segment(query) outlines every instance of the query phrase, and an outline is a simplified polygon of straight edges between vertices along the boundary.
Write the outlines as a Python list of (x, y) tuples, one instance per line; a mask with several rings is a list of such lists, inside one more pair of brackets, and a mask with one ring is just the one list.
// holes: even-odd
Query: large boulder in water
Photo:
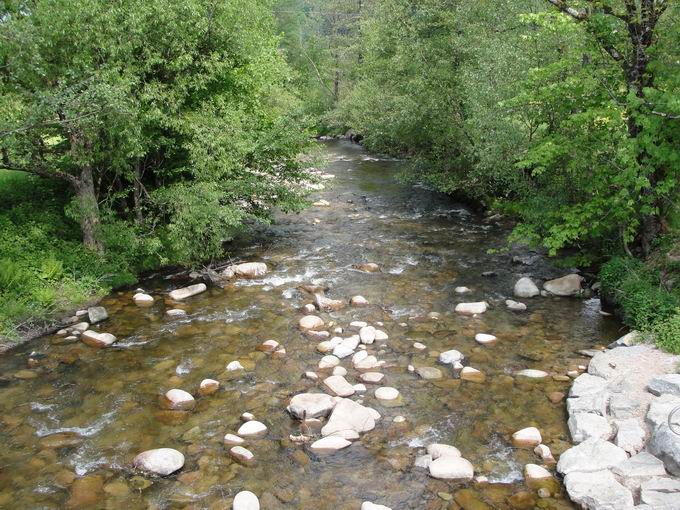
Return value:
[(522, 298), (529, 298), (537, 296), (541, 293), (535, 283), (528, 277), (524, 277), (519, 280), (516, 283), (513, 291), (515, 296)]
[(182, 468), (185, 460), (183, 454), (176, 450), (169, 448), (160, 448), (143, 452), (136, 456), (133, 461), (133, 466), (137, 469), (162, 476), (167, 476)]
[(287, 409), (292, 416), (300, 420), (308, 418), (315, 418), (327, 416), (335, 406), (336, 402), (330, 395), (323, 393), (302, 393), (292, 397)]
[(353, 438), (358, 437), (359, 433), (367, 432), (375, 428), (375, 415), (370, 409), (349, 399), (342, 399), (336, 405), (327, 423), (322, 429), (322, 435), (326, 436), (337, 435), (345, 438), (347, 433)]
[(543, 286), (544, 290), (553, 295), (558, 296), (566, 297), (578, 295), (582, 292), (581, 285), (584, 278), (576, 274), (572, 274), (563, 277), (545, 282)]
[(228, 278), (237, 277), (253, 279), (261, 277), (268, 273), (268, 268), (265, 263), (257, 262), (249, 262), (229, 266), (229, 267), (224, 270), (223, 275)]

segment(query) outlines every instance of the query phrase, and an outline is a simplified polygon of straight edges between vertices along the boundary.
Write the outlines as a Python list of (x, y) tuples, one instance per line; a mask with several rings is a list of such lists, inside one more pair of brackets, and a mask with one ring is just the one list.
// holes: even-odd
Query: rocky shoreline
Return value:
[(611, 349), (595, 354), (589, 363), (588, 371), (575, 379), (567, 400), (570, 434), (575, 445), (560, 455), (556, 470), (564, 476), (564, 484), (571, 500), (589, 510), (623, 510), (635, 508), (642, 510), (670, 510), (680, 508), (680, 376), (677, 372), (680, 358), (661, 351), (651, 344), (634, 344), (641, 336), (634, 331), (613, 344)]

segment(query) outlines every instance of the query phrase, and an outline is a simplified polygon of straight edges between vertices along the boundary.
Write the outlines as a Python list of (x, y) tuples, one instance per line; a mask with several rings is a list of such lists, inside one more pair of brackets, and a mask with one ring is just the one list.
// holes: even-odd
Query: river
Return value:
[[(0, 508), (225, 509), (237, 491), (249, 489), (259, 496), (263, 509), (358, 510), (364, 500), (398, 509), (503, 508), (572, 508), (558, 483), (550, 496), (541, 499), (523, 483), (523, 465), (541, 462), (531, 449), (514, 448), (509, 437), (518, 429), (535, 425), (556, 455), (570, 446), (564, 402), (552, 404), (547, 394), (568, 391), (570, 382), (548, 379), (532, 382), (513, 377), (519, 369), (536, 368), (560, 376), (586, 362), (576, 351), (609, 342), (619, 336), (617, 321), (601, 316), (597, 299), (532, 298), (525, 313), (509, 311), (504, 304), (519, 276), (540, 273), (560, 274), (541, 259), (531, 266), (513, 263), (504, 249), (508, 225), (486, 220), (448, 197), (397, 182), (398, 161), (375, 158), (348, 142), (329, 142), (323, 150), (330, 162), (324, 170), (335, 177), (314, 198), (330, 201), (330, 207), (313, 207), (298, 215), (281, 215), (276, 223), (239, 244), (236, 259), (267, 262), (271, 272), (261, 279), (236, 281), (222, 289), (215, 286), (181, 304), (187, 316), (172, 318), (165, 316), (167, 291), (188, 283), (185, 275), (158, 275), (139, 284), (157, 299), (151, 308), (139, 308), (131, 300), (134, 290), (112, 293), (101, 302), (111, 317), (100, 326), (120, 339), (112, 348), (96, 350), (80, 342), (63, 343), (63, 337), (46, 336), (3, 354), (0, 360), (0, 437)], [(318, 455), (288, 439), (301, 428), (284, 410), (292, 395), (325, 389), (302, 375), (318, 368), (317, 342), (299, 332), (300, 308), (312, 299), (296, 287), (306, 284), (328, 285), (328, 297), (345, 300), (362, 294), (371, 305), (318, 314), (329, 324), (347, 329), (353, 319), (380, 326), (390, 339), (367, 346), (384, 364), (385, 383), (400, 390), (399, 406), (387, 406), (375, 399), (373, 384), (360, 399), (383, 415), (374, 428), (349, 447), (333, 454)], [(413, 461), (432, 442), (455, 445), (489, 483), (456, 484), (434, 479)], [(144, 449), (174, 447), (187, 457), (182, 471), (163, 479), (143, 476), (131, 469), (132, 458)], [(250, 412), (268, 426), (267, 436), (247, 443), (255, 458), (253, 465), (243, 466), (231, 460), (222, 437), (239, 429), (242, 412)], [(163, 411), (158, 397), (173, 387), (195, 393), (204, 378), (217, 379), (222, 385), (215, 395), (198, 398), (193, 412)], [(450, 368), (437, 363), (438, 353), (452, 348), (463, 352), (467, 364), (485, 373), (485, 382), (460, 381)], [(458, 316), (453, 310), (458, 302), (488, 300), (491, 310), (477, 317)], [(438, 367), (445, 377), (428, 381), (407, 370), (407, 365)], [(277, 339), (288, 353), (277, 358), (256, 349), (266, 339)], [(352, 269), (353, 263), (377, 262), (380, 273), (365, 273)], [(361, 382), (348, 357), (341, 363), (351, 384)], [(495, 344), (481, 346), (473, 339), (478, 332), (498, 336)], [(224, 371), (227, 363), (238, 359), (247, 370), (235, 373)], [(453, 289), (466, 285), (472, 292), (461, 296)], [(412, 347), (416, 341), (427, 346), (423, 351)], [(26, 368), (31, 351), (36, 362)]]

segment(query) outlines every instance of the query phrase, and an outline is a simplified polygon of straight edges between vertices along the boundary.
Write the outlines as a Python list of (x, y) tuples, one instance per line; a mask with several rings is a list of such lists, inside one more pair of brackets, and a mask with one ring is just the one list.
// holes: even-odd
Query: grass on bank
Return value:
[(49, 318), (85, 303), (106, 292), (113, 286), (134, 282), (134, 277), (127, 259), (118, 255), (101, 257), (84, 249), (81, 242), (79, 224), (65, 215), (71, 196), (61, 183), (17, 172), (0, 171), (0, 335), (13, 339), (20, 333), (42, 325)]
[(603, 265), (600, 272), (602, 291), (607, 298), (614, 301), (620, 309), (625, 324), (634, 329), (654, 335), (657, 345), (670, 352), (680, 353), (680, 256), (676, 256), (674, 248), (679, 246), (677, 239), (672, 236), (667, 236), (661, 242), (656, 254), (647, 261), (643, 261), (629, 257), (615, 257)]

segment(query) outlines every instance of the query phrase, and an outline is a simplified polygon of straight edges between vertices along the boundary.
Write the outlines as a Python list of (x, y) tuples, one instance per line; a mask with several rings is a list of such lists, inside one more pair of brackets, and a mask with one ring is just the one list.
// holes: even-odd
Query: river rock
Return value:
[(537, 446), (542, 443), (542, 439), (540, 431), (535, 427), (528, 427), (515, 432), (512, 436), (512, 440), (514, 445), (520, 447), (528, 447), (533, 448)]
[(534, 448), (534, 453), (540, 458), (541, 458), (546, 465), (552, 465), (557, 463), (550, 449), (546, 444), (540, 444)]
[(187, 314), (188, 313), (184, 310), (180, 309), (170, 309), (165, 312), (168, 317), (175, 317), (186, 316)]
[(472, 303), (459, 303), (455, 308), (455, 312), (464, 315), (475, 315), (482, 314), (486, 312), (488, 308), (488, 304), (485, 302), (474, 302)]
[(460, 379), (472, 382), (480, 383), (485, 381), (486, 377), (484, 373), (472, 367), (467, 366), (462, 369), (460, 373)]
[(355, 264), (352, 266), (353, 268), (363, 272), (370, 273), (375, 273), (380, 272), (380, 268), (378, 264), (374, 263), (361, 263), (359, 264)]
[(74, 480), (69, 492), (69, 497), (66, 501), (63, 508), (70, 510), (89, 508), (95, 508), (101, 503), (100, 499), (102, 495), (103, 485), (103, 480), (101, 476), (97, 475), (87, 475)]
[(527, 305), (523, 303), (508, 299), (508, 300), (505, 301), (505, 304), (508, 309), (512, 311), (520, 312), (528, 310), (527, 309)]
[(340, 364), (340, 359), (335, 356), (331, 355), (328, 355), (323, 357), (320, 361), (318, 365), (319, 369), (321, 369), (332, 368)]
[(72, 448), (81, 445), (85, 439), (80, 434), (73, 432), (57, 432), (42, 437), (39, 442), (40, 446), (44, 448), (56, 449), (67, 448)]
[(375, 336), (375, 341), (385, 341), (389, 339), (389, 337), (385, 331), (378, 329), (376, 329)]
[(171, 389), (165, 393), (161, 400), (162, 406), (163, 408), (173, 410), (181, 410), (185, 411), (193, 409), (195, 406), (195, 400), (193, 396), (184, 390), (178, 389)]
[(642, 450), (645, 443), (646, 432), (636, 417), (623, 420), (619, 420), (615, 422), (616, 430), (615, 444), (623, 449), (630, 454), (635, 454)]
[(230, 456), (234, 459), (239, 462), (246, 463), (251, 463), (254, 459), (254, 454), (249, 450), (242, 446), (233, 446), (229, 451)]
[(514, 295), (521, 298), (531, 298), (539, 295), (540, 291), (536, 285), (531, 279), (527, 277), (523, 277), (516, 282), (513, 291)]
[(665, 375), (655, 377), (650, 380), (647, 388), (650, 393), (658, 396), (664, 394), (668, 394), (676, 396), (680, 396), (680, 374), (667, 374)]
[(133, 301), (136, 305), (144, 307), (145, 306), (150, 306), (154, 303), (154, 299), (151, 295), (144, 293), (139, 293), (133, 294)]
[(535, 487), (537, 483), (540, 485), (540, 483), (553, 478), (551, 473), (543, 467), (536, 464), (526, 464), (524, 470), (524, 477), (526, 482), (529, 487)]
[(584, 508), (590, 510), (628, 510), (633, 508), (634, 503), (631, 491), (616, 481), (614, 476), (609, 470), (600, 470), (598, 471), (581, 472), (575, 471), (566, 475), (564, 481), (570, 499)]
[(606, 412), (609, 395), (609, 391), (601, 391), (603, 392), (588, 395), (577, 398), (567, 398), (567, 410), (570, 415), (581, 413), (591, 413), (598, 414), (602, 416), (606, 416)]
[(348, 397), (356, 393), (353, 387), (343, 376), (331, 376), (323, 380), (324, 384), (331, 392), (340, 397)]
[(87, 310), (88, 317), (90, 324), (95, 324), (103, 321), (109, 318), (108, 313), (104, 307), (100, 306), (90, 307)]
[(374, 394), (378, 400), (389, 401), (395, 400), (400, 397), (399, 391), (395, 388), (386, 386), (382, 387), (376, 389)]
[(449, 351), (442, 352), (439, 356), (439, 362), (446, 364), (453, 364), (457, 362), (461, 362), (464, 358), (464, 355), (457, 350), (447, 350)]
[(644, 339), (643, 334), (638, 331), (634, 330), (624, 335), (618, 339), (609, 346), (610, 348), (619, 347), (629, 347), (633, 345), (641, 343)]
[(81, 341), (87, 345), (97, 348), (105, 348), (110, 346), (114, 344), (117, 340), (115, 336), (109, 333), (101, 333), (91, 330), (86, 330), (80, 337)]
[(316, 453), (333, 453), (340, 450), (345, 448), (351, 445), (352, 443), (342, 437), (336, 436), (328, 436), (318, 440), (311, 444), (310, 449)]
[[(653, 430), (660, 425), (668, 422), (669, 415), (676, 407), (680, 406), (680, 398), (672, 395), (661, 395), (661, 396), (653, 399), (650, 403), (646, 417), (646, 422), (650, 425)], [(680, 412), (676, 412), (673, 416), (676, 418), (675, 423), (676, 427), (680, 427)]]
[(643, 504), (650, 505), (651, 509), (670, 510), (680, 508), (680, 481), (664, 477), (655, 477), (641, 483), (640, 499)]
[(314, 295), (316, 307), (321, 311), (329, 312), (336, 311), (340, 310), (345, 307), (345, 302), (338, 300), (331, 299), (324, 296), (323, 294), (318, 293)]
[(203, 283), (199, 283), (186, 287), (174, 290), (169, 293), (170, 299), (177, 301), (181, 301), (188, 298), (204, 292), (207, 290), (207, 286)]
[(483, 345), (489, 344), (493, 343), (497, 341), (497, 337), (493, 335), (480, 333), (475, 335), (475, 341)]
[(438, 443), (434, 443), (427, 446), (427, 451), (432, 460), (447, 456), (452, 457), (462, 457), (461, 452), (455, 447), (450, 445)]
[(333, 355), (340, 359), (343, 359), (353, 354), (356, 349), (351, 347), (351, 346), (344, 343), (341, 343), (334, 348), (332, 352)]
[(230, 372), (235, 371), (244, 370), (243, 366), (239, 361), (235, 360), (227, 364), (226, 369), (226, 370)]
[(366, 372), (360, 375), (360, 379), (365, 383), (370, 384), (378, 384), (384, 379), (384, 374), (377, 372)]
[(548, 373), (544, 371), (536, 369), (524, 369), (517, 372), (516, 376), (523, 378), (540, 380), (548, 377)]
[(468, 481), (472, 479), (474, 475), (474, 470), (473, 466), (468, 460), (461, 457), (449, 456), (443, 456), (432, 461), (428, 466), (430, 474), (433, 478), (449, 480)]
[(361, 343), (366, 344), (373, 344), (375, 340), (376, 333), (376, 329), (372, 326), (367, 326), (360, 329), (359, 334), (360, 339)]
[(422, 378), (428, 380), (437, 379), (441, 379), (443, 376), (442, 372), (438, 369), (433, 367), (420, 367), (416, 369), (417, 374)]
[(304, 393), (293, 396), (286, 410), (294, 417), (300, 420), (308, 418), (315, 418), (328, 416), (336, 404), (335, 400), (331, 396), (324, 393)]
[(318, 330), (323, 329), (324, 325), (324, 321), (320, 317), (312, 315), (307, 315), (300, 319), (299, 323), (299, 327), (303, 330)]
[(360, 295), (356, 295), (358, 296), (353, 296), (350, 300), (350, 304), (353, 306), (365, 306), (369, 304), (369, 301), (364, 297)]
[(264, 263), (258, 262), (248, 262), (229, 266), (226, 271), (231, 271), (234, 276), (252, 279), (261, 277), (267, 274), (268, 270), (268, 266)]
[(269, 353), (276, 351), (280, 346), (279, 342), (275, 340), (270, 339), (265, 341), (259, 346), (258, 346), (257, 350), (262, 352)]
[(571, 415), (568, 421), (568, 425), (573, 442), (577, 444), (591, 438), (598, 438), (608, 440), (612, 437), (612, 429), (606, 418), (597, 414), (587, 413), (579, 413)]
[(211, 379), (205, 379), (201, 381), (199, 388), (199, 394), (202, 396), (208, 396), (213, 394), (217, 392), (219, 388), (220, 384), (218, 381)]
[(245, 441), (244, 439), (236, 435), (229, 433), (225, 435), (223, 440), (225, 445), (232, 446), (237, 446), (242, 445), (246, 442)]
[(348, 373), (347, 369), (341, 366), (335, 366), (333, 370), (332, 375), (345, 377)]
[[(368, 355), (357, 359), (359, 360), (357, 362), (353, 356), (353, 363), (354, 367), (358, 370), (369, 370), (377, 368), (381, 366), (381, 361), (380, 363), (374, 355)], [(358, 351), (364, 353), (366, 351)]]
[(583, 472), (590, 473), (608, 469), (618, 465), (629, 457), (624, 450), (607, 441), (596, 438), (591, 438), (565, 451), (560, 457), (557, 466), (557, 470), (562, 474), (566, 475), (573, 472)]
[(373, 410), (351, 400), (343, 398), (336, 404), (326, 425), (322, 428), (321, 432), (324, 437), (328, 436), (337, 435), (344, 438), (346, 432), (353, 432), (357, 435), (360, 433), (367, 432), (375, 428), (375, 415)]
[[(669, 427), (668, 421), (658, 425), (652, 433), (651, 438), (647, 446), (647, 450), (664, 462), (666, 469), (672, 474), (676, 476), (680, 476), (680, 435)], [(674, 416), (680, 419), (680, 412), (676, 412)], [(674, 424), (676, 430), (680, 430), (675, 420)]]
[(249, 491), (241, 491), (235, 496), (232, 507), (232, 510), (260, 510), (260, 505), (258, 497), (253, 493)]
[(392, 509), (386, 506), (372, 503), (373, 502), (363, 502), (361, 508), (361, 510), (392, 510)]
[(469, 293), (472, 291), (467, 287), (463, 286), (459, 286), (454, 289), (454, 292), (457, 294), (464, 294)]
[(583, 278), (577, 274), (573, 274), (545, 282), (543, 286), (544, 290), (551, 294), (556, 296), (567, 297), (578, 295), (582, 292), (581, 285)]
[(306, 315), (310, 315), (316, 312), (316, 308), (314, 304), (310, 303), (308, 303), (303, 306), (302, 310)]
[(185, 459), (183, 454), (176, 450), (169, 448), (160, 448), (146, 451), (139, 454), (133, 459), (133, 466), (137, 469), (162, 476), (167, 476), (177, 471), (183, 467)]
[(260, 437), (266, 434), (267, 430), (267, 426), (260, 422), (255, 420), (244, 422), (237, 431), (237, 435), (243, 437)]

